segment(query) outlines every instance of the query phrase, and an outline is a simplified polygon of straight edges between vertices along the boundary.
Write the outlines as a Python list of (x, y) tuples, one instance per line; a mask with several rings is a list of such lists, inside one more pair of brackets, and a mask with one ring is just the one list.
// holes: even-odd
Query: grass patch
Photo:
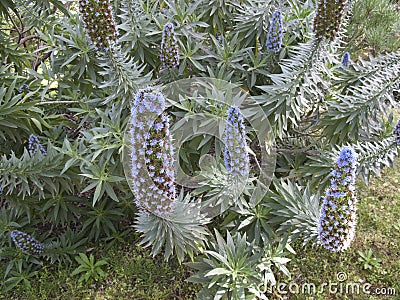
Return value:
[[(320, 247), (316, 248), (308, 247), (303, 249), (298, 242), (294, 247), (297, 252), (288, 266), (292, 273), (292, 280), (285, 282), (289, 285), (294, 282), (299, 288), (299, 294), (295, 289), (295, 285), (292, 289), (295, 293), (288, 292), (285, 297), (292, 299), (376, 299), (388, 298), (400, 299), (400, 195), (399, 191), (400, 173), (400, 167), (396, 166), (391, 169), (386, 169), (382, 177), (373, 179), (368, 186), (359, 182), (357, 186), (358, 210), (358, 220), (356, 236), (349, 250), (343, 253), (332, 253)], [(329, 286), (324, 287), (325, 292), (314, 295), (308, 293), (306, 283), (315, 285), (317, 292), (321, 290), (323, 284), (337, 283), (337, 292), (333, 294), (335, 286), (332, 287), (332, 294), (329, 290)], [(372, 252), (371, 259), (363, 259), (359, 252), (365, 254)], [(363, 293), (363, 285), (370, 294)], [(338, 277), (346, 276), (344, 281), (340, 281)], [(340, 293), (340, 284), (342, 282), (342, 293)], [(303, 284), (306, 292), (301, 292)], [(358, 295), (356, 286), (361, 289)], [(354, 285), (354, 290), (351, 289), (350, 283)], [(376, 293), (385, 293), (385, 297)], [(346, 284), (349, 288), (346, 294)]]
[(106, 259), (108, 263), (103, 269), (107, 275), (96, 282), (78, 283), (79, 276), (71, 277), (71, 273), (77, 267), (76, 263), (72, 267), (44, 266), (31, 283), (31, 288), (18, 288), (6, 294), (0, 295), (0, 299), (28, 300), (63, 299), (73, 300), (112, 299), (122, 300), (127, 299), (143, 300), (148, 299), (194, 299), (199, 287), (184, 281), (190, 275), (188, 269), (173, 259), (168, 262), (164, 261), (162, 256), (152, 257), (147, 250), (138, 245), (139, 239), (135, 234), (131, 240), (127, 240), (125, 245), (116, 245), (107, 251), (101, 246), (91, 251), (97, 259)]

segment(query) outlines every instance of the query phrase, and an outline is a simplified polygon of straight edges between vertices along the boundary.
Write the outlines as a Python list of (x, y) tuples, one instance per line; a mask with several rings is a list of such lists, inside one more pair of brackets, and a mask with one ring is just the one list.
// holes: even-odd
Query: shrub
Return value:
[(369, 52), (376, 56), (379, 53), (396, 51), (400, 45), (399, 39), (400, 31), (400, 23), (399, 19), (400, 15), (397, 2), (396, 1), (384, 0), (368, 0), (364, 1), (358, 0), (354, 2), (352, 11), (353, 15), (350, 21), (348, 29), (348, 37), (345, 39), (347, 43), (346, 47), (352, 52), (364, 56), (363, 52)]
[[(6, 270), (3, 286), (10, 290), (22, 282), (26, 287), (43, 263), (73, 263), (73, 258), (97, 242), (110, 243), (123, 241), (131, 226), (142, 234), (142, 244), (152, 248), (152, 255), (163, 253), (166, 259), (174, 255), (182, 262), (190, 257), (197, 272), (192, 279), (202, 281), (204, 294), (211, 293), (211, 297), (266, 297), (265, 285), (274, 284), (278, 270), (289, 275), (285, 249), (291, 251), (290, 243), (296, 239), (335, 250), (345, 250), (352, 237), (352, 228), (334, 227), (343, 210), (355, 214), (354, 204), (339, 211), (343, 200), (355, 200), (350, 189), (356, 176), (366, 182), (384, 167), (392, 165), (398, 153), (398, 128), (393, 132), (393, 116), (398, 106), (393, 94), (400, 86), (400, 52), (377, 54), (385, 47), (374, 43), (375, 55), (367, 60), (359, 59), (351, 47), (346, 47), (353, 61), (342, 60), (344, 40), (353, 41), (354, 23), (360, 15), (356, 8), (360, 3), (345, 6), (345, 1), (319, 1), (316, 9), (312, 2), (290, 1), (210, 1), (80, 1), (78, 5), (56, 1), (19, 1), (1, 3), (0, 58), (0, 160), (1, 246), (0, 259)], [(15, 229), (38, 238), (45, 249), (39, 258), (23, 255), (12, 246), (11, 239), (23, 236)], [(358, 164), (335, 162), (349, 146), (354, 150)], [(29, 244), (39, 253), (40, 243), (32, 240)], [(346, 241), (344, 246), (336, 242), (342, 233)], [(237, 174), (246, 175), (240, 180), (231, 179)], [(101, 271), (88, 277), (100, 278)], [(91, 267), (95, 260), (85, 257)], [(319, 196), (325, 193), (321, 204)]]

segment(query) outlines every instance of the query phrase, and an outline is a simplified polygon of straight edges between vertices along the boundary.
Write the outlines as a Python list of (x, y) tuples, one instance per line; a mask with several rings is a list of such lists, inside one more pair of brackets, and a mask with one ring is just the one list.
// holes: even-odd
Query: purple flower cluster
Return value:
[(393, 133), (395, 138), (395, 142), (400, 146), (400, 120), (399, 120), (396, 125), (394, 129), (394, 132)]
[(36, 135), (32, 134), (31, 134), (28, 139), (28, 149), (31, 154), (33, 154), (37, 152), (37, 148), (39, 148), (40, 152), (44, 155), (47, 155), (47, 153), (46, 151), (38, 139)]
[(273, 14), (272, 19), (270, 23), (269, 30), (267, 36), (266, 47), (272, 52), (279, 52), (281, 48), (282, 44), (283, 34), (283, 20), (282, 13), (279, 11), (275, 11)]
[(79, 0), (79, 11), (83, 19), (85, 28), (87, 33), (90, 38), (92, 43), (96, 44), (96, 50), (101, 49), (108, 50), (111, 43), (116, 41), (117, 37), (116, 25), (114, 20), (113, 13), (112, 5), (110, 0)]
[(158, 215), (162, 215), (172, 211), (173, 202), (176, 196), (175, 193), (174, 153), (172, 143), (172, 138), (169, 129), (169, 119), (163, 112), (165, 108), (165, 97), (159, 92), (155, 92), (150, 87), (137, 92), (131, 112), (130, 134), (131, 142), (131, 172), (134, 192), (137, 206), (144, 210), (150, 211)]
[(171, 23), (167, 23), (164, 27), (162, 33), (161, 52), (160, 56), (161, 64), (162, 69), (168, 68), (170, 69), (179, 67), (179, 49), (177, 43), (177, 41), (174, 30), (174, 25)]
[(39, 255), (43, 252), (44, 248), (44, 246), (39, 242), (31, 236), (27, 234), (17, 230), (13, 230), (10, 234), (11, 237), (16, 246), (23, 252), (26, 254), (33, 255)]
[(217, 32), (215, 38), (216, 36), (217, 41), (222, 45), (224, 44), (224, 39), (225, 39), (223, 35), (224, 34), (222, 34), (219, 32)]
[(318, 39), (325, 38), (331, 41), (335, 38), (340, 28), (345, 7), (347, 0), (318, 0), (317, 9), (314, 21), (314, 31)]
[(341, 152), (339, 157), (336, 163), (335, 170), (331, 173), (332, 177), (330, 186), (327, 190), (323, 200), (320, 215), (318, 231), (319, 239), (323, 247), (331, 251), (337, 252), (346, 250), (349, 246), (355, 235), (356, 221), (356, 206), (357, 200), (355, 194), (355, 182), (356, 160), (356, 154), (353, 148), (349, 147), (344, 147)]
[(19, 89), (20, 94), (21, 93), (25, 93), (29, 92), (29, 86), (27, 84), (23, 84)]
[(245, 129), (243, 121), (243, 117), (238, 107), (230, 107), (228, 110), (228, 115), (226, 121), (225, 129), (223, 137), (223, 141), (225, 146), (224, 153), (224, 160), (226, 168), (228, 169), (233, 176), (247, 176), (249, 173), (249, 158), (248, 153), (246, 147), (246, 138)]
[(345, 52), (342, 58), (342, 65), (346, 67), (349, 67), (350, 65), (350, 54), (347, 52)]

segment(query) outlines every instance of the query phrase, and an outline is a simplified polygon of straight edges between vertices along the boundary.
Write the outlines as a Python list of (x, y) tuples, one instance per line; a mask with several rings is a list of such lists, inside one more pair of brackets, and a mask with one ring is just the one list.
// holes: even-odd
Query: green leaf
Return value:
[(231, 271), (224, 268), (216, 268), (203, 275), (207, 277), (217, 275), (226, 275), (231, 274)]

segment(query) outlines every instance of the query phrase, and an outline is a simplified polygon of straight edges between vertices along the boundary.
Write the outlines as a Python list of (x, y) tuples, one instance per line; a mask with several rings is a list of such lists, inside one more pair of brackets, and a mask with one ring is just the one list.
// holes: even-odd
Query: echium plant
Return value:
[(223, 141), (225, 145), (224, 154), (224, 158), (225, 166), (232, 175), (236, 177), (239, 176), (247, 176), (249, 173), (249, 157), (248, 152), (246, 148), (246, 138), (245, 127), (243, 121), (243, 117), (238, 107), (230, 107), (228, 110), (228, 115), (226, 120), (225, 131), (223, 137)]
[(336, 36), (340, 28), (347, 0), (319, 0), (317, 5), (317, 9), (314, 21), (314, 31), (318, 39), (325, 38), (332, 41)]
[(395, 141), (400, 147), (400, 119), (395, 126), (393, 134), (394, 134)]
[(167, 23), (164, 27), (162, 33), (161, 52), (160, 56), (161, 64), (162, 69), (168, 68), (169, 69), (177, 68), (179, 64), (179, 50), (176, 37), (174, 30), (174, 25), (171, 23)]
[(96, 50), (99, 49), (108, 50), (112, 42), (115, 42), (117, 38), (117, 34), (116, 25), (114, 20), (113, 11), (110, 0), (79, 0), (79, 10), (84, 22), (84, 24), (87, 33), (90, 38), (92, 43), (96, 44)]
[(335, 170), (331, 173), (332, 177), (330, 186), (327, 190), (323, 199), (319, 221), (318, 234), (319, 239), (323, 247), (331, 251), (336, 252), (346, 250), (349, 246), (355, 235), (356, 219), (356, 204), (357, 200), (355, 194), (356, 153), (352, 147), (343, 147), (337, 160), (335, 166)]
[(283, 20), (282, 13), (279, 11), (275, 11), (273, 14), (272, 19), (270, 23), (269, 30), (267, 36), (266, 47), (272, 52), (279, 52), (282, 46), (283, 32)]
[(138, 232), (142, 233), (143, 239), (141, 243), (147, 246), (153, 246), (151, 254), (156, 255), (164, 245), (164, 255), (167, 260), (175, 252), (179, 261), (183, 261), (185, 254), (192, 255), (199, 250), (198, 246), (203, 246), (206, 232), (202, 225), (209, 221), (201, 214), (201, 207), (197, 201), (190, 201), (190, 196), (185, 197), (183, 192), (176, 196), (175, 188), (174, 155), (168, 118), (163, 112), (165, 108), (165, 99), (162, 93), (155, 91), (150, 87), (137, 92), (131, 111), (130, 130), (131, 159), (130, 170), (130, 180), (136, 203), (140, 210), (135, 227)]
[(175, 178), (173, 166), (174, 160), (174, 154), (172, 146), (172, 138), (169, 131), (169, 121), (167, 116), (163, 112), (165, 108), (165, 100), (163, 95), (159, 92), (153, 91), (150, 87), (137, 92), (131, 112), (131, 127), (130, 131), (132, 148), (131, 149), (131, 173), (133, 181), (133, 187), (137, 206), (142, 209), (153, 212), (157, 215), (162, 215), (171, 211), (173, 202), (175, 198)]
[(47, 153), (46, 151), (40, 142), (37, 136), (33, 134), (31, 134), (28, 139), (28, 149), (31, 154), (33, 154), (37, 152), (37, 148), (39, 148), (40, 152), (44, 155), (47, 155)]
[(17, 230), (13, 230), (10, 234), (11, 239), (12, 239), (15, 244), (23, 253), (31, 255), (39, 255), (43, 252), (44, 248), (44, 246), (38, 241), (31, 236), (27, 234)]

